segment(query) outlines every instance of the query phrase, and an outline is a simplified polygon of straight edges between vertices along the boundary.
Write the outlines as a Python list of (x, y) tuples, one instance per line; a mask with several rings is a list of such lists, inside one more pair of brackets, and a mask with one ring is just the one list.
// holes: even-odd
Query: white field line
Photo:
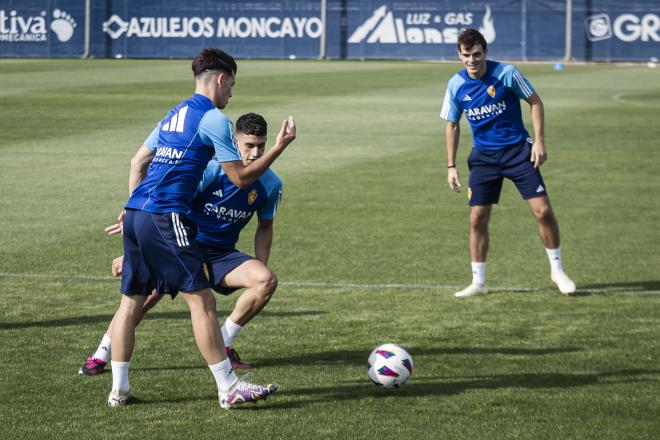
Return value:
[[(291, 281), (280, 281), (279, 285), (283, 286), (300, 287), (308, 287), (334, 289), (363, 289), (367, 290), (388, 289), (414, 289), (437, 290), (454, 290), (463, 288), (465, 285), (433, 284), (399, 283), (365, 283), (343, 282), (303, 281), (289, 280)], [(109, 276), (94, 276), (67, 274), (18, 273), (0, 272), (0, 277), (32, 279), (58, 280), (77, 281), (117, 282), (120, 279)], [(660, 290), (647, 290), (640, 287), (604, 287), (602, 288), (592, 288), (584, 289), (585, 292), (619, 292), (627, 294), (635, 294), (639, 293), (650, 294), (660, 294)], [(515, 286), (501, 286), (499, 287), (489, 287), (490, 290), (496, 292), (537, 292), (547, 290), (551, 290), (551, 287), (543, 288), (535, 288)]]

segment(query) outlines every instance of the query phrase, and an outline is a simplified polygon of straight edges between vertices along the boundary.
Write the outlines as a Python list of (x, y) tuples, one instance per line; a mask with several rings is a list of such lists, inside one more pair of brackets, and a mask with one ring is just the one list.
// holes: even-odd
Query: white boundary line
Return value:
[[(280, 281), (279, 284), (283, 286), (300, 287), (309, 287), (333, 289), (363, 289), (367, 290), (386, 289), (412, 289), (435, 290), (453, 290), (465, 287), (461, 285), (435, 284), (395, 283), (365, 283), (343, 282), (301, 281), (291, 281)], [(109, 276), (93, 276), (65, 274), (14, 273), (6, 272), (0, 272), (0, 277), (39, 279), (47, 279), (87, 281), (110, 282), (118, 281), (120, 279)], [(586, 292), (596, 292), (600, 293), (611, 292), (618, 292), (626, 294), (660, 294), (660, 290), (648, 290), (641, 288), (605, 287), (603, 288), (588, 288), (583, 290)], [(492, 291), (497, 292), (538, 292), (552, 289), (551, 287), (543, 288), (536, 288), (509, 286), (501, 287), (488, 288)]]

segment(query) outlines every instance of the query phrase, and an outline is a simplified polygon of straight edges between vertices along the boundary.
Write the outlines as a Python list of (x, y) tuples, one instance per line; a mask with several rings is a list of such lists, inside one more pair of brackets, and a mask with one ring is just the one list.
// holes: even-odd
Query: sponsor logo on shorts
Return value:
[(467, 196), (469, 201), (471, 200), (472, 196), (472, 191), (471, 187), (468, 187)]
[(254, 203), (258, 196), (256, 189), (253, 189), (247, 196), (247, 197), (248, 202), (250, 205)]
[(544, 187), (541, 185), (539, 185), (536, 190), (536, 193), (541, 193), (545, 191)]

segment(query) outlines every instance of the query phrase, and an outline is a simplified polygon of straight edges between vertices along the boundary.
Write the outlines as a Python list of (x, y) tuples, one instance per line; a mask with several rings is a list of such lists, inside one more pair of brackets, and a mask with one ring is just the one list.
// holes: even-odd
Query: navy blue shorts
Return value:
[(221, 284), (227, 274), (235, 269), (246, 261), (255, 259), (251, 256), (243, 253), (235, 249), (227, 249), (219, 248), (202, 244), (201, 247), (204, 253), (204, 257), (208, 271), (208, 278), (211, 284), (213, 290), (220, 294), (229, 295), (239, 289), (223, 287)]
[(481, 205), (489, 205), (498, 203), (502, 187), (503, 180), (505, 177), (513, 181), (524, 200), (547, 195), (544, 182), (539, 169), (530, 161), (531, 153), (531, 143), (525, 141), (519, 144), (497, 151), (484, 151), (473, 148), (468, 157), (468, 166), (470, 170), (468, 194), (470, 206)]
[(154, 288), (161, 294), (168, 293), (174, 297), (179, 291), (192, 292), (210, 287), (204, 272), (204, 261), (202, 251), (195, 239), (197, 231), (195, 224), (182, 213), (171, 213), (159, 214), (127, 209), (123, 224), (123, 235), (124, 255), (122, 274), (121, 293), (129, 295), (149, 295)]

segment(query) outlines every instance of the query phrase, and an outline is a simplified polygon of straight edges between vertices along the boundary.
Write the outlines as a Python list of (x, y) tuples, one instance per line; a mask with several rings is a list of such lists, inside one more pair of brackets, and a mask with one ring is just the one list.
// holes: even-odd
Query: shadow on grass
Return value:
[(634, 281), (632, 282), (625, 282), (605, 283), (581, 285), (579, 286), (579, 291), (599, 290), (604, 289), (634, 291), (660, 291), (660, 281)]
[[(616, 371), (591, 374), (534, 373), (522, 374), (511, 374), (450, 378), (446, 377), (437, 378), (427, 377), (415, 379), (399, 389), (387, 389), (375, 386), (366, 380), (356, 383), (335, 384), (328, 386), (282, 389), (274, 396), (270, 397), (266, 402), (235, 407), (234, 410), (253, 411), (278, 410), (299, 408), (318, 403), (329, 403), (338, 401), (391, 398), (412, 398), (434, 396), (449, 396), (456, 395), (472, 390), (523, 389), (565, 389), (586, 386), (657, 381), (657, 379), (641, 377), (648, 375), (659, 375), (660, 370), (628, 369)], [(184, 396), (165, 399), (144, 399), (132, 396), (132, 403), (137, 405), (170, 404), (216, 400), (215, 395), (210, 394), (203, 396)], [(285, 399), (277, 399), (281, 394)], [(207, 368), (194, 366), (188, 368)], [(286, 400), (292, 396), (295, 400)]]
[[(102, 314), (57, 319), (40, 321), (20, 322), (0, 322), (0, 330), (5, 329), (40, 328), (62, 327), (104, 323), (109, 324), (114, 315)], [(258, 315), (261, 317), (289, 317), (312, 316), (317, 316), (329, 313), (325, 311), (263, 311)], [(190, 319), (190, 312), (182, 311), (174, 312), (149, 312), (144, 319), (151, 320), (170, 319), (174, 320), (179, 319)], [(219, 312), (219, 318), (225, 318), (227, 311)]]
[[(249, 362), (256, 367), (263, 367), (295, 365), (338, 364), (345, 364), (366, 365), (366, 350), (344, 350), (342, 351), (332, 351), (312, 352), (301, 355), (261, 359)], [(528, 356), (548, 355), (552, 354), (578, 352), (579, 348), (568, 347), (562, 348), (535, 348), (501, 347), (406, 347), (413, 357), (421, 355), (469, 355), (498, 354)]]
[(556, 373), (534, 374), (509, 374), (460, 378), (456, 381), (446, 377), (441, 378), (442, 382), (427, 378), (413, 379), (403, 387), (396, 389), (386, 389), (375, 386), (365, 380), (365, 384), (345, 385), (335, 385), (327, 387), (300, 388), (286, 391), (287, 395), (312, 397), (309, 403), (326, 402), (341, 400), (358, 400), (368, 398), (404, 398), (443, 395), (447, 396), (460, 394), (469, 390), (524, 389), (563, 389), (594, 385), (605, 385), (615, 383), (625, 383), (651, 381), (655, 382), (657, 379), (645, 379), (640, 376), (660, 374), (660, 370), (629, 369), (617, 371), (592, 374), (568, 374)]

